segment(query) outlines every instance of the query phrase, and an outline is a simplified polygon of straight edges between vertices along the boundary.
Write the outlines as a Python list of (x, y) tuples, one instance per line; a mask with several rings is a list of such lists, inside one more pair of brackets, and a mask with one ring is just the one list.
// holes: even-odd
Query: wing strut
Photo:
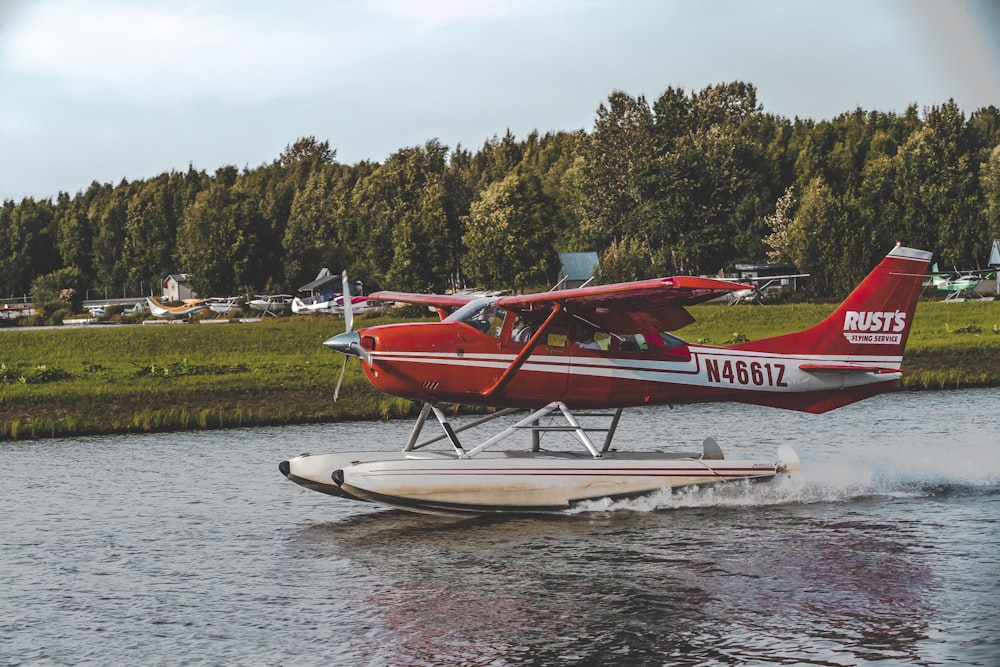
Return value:
[(546, 333), (552, 322), (563, 309), (562, 303), (556, 301), (553, 305), (552, 311), (518, 354), (493, 385), (479, 393), (483, 396), (488, 398), (505, 385), (531, 354), (538, 343)]

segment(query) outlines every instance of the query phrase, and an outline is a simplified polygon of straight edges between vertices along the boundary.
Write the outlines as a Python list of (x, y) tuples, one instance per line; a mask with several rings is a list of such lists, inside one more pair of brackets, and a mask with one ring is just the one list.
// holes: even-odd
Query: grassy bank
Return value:
[(322, 346), (323, 341), (342, 330), (343, 322), (329, 317), (275, 319), (251, 324), (94, 327), (0, 331), (0, 440), (53, 436), (213, 428), (358, 419), (389, 418), (409, 413), (411, 402), (383, 396), (366, 383), (356, 362), (348, 365), (340, 400), (334, 404), (333, 393), (343, 358)]
[[(340, 400), (334, 404), (332, 396), (343, 359), (322, 346), (322, 341), (342, 330), (343, 321), (325, 317), (275, 319), (253, 324), (92, 327), (0, 331), (0, 440), (105, 433), (143, 432), (396, 417), (416, 412), (411, 402), (384, 396), (368, 386), (356, 362), (349, 363)], [(932, 389), (1000, 385), (1000, 302), (944, 304), (928, 302), (919, 304), (904, 366), (915, 370), (900, 381), (903, 389)], [(756, 307), (701, 306), (691, 309), (697, 321), (680, 332), (686, 340), (722, 344), (739, 339), (757, 339), (807, 327), (832, 312), (834, 305), (797, 304)], [(389, 321), (382, 319), (359, 320), (359, 327)]]

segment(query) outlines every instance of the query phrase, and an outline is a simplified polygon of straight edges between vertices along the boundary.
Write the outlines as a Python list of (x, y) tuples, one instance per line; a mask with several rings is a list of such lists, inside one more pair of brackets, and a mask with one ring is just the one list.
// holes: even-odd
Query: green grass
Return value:
[[(275, 319), (253, 324), (104, 327), (0, 331), (0, 439), (18, 439), (50, 436), (212, 428), (357, 419), (390, 418), (412, 413), (412, 402), (381, 395), (366, 382), (356, 361), (348, 364), (339, 402), (333, 402), (333, 392), (344, 358), (323, 347), (322, 341), (343, 330), (343, 321), (327, 317)], [(361, 325), (383, 322), (358, 318)]]
[[(321, 342), (343, 330), (343, 320), (319, 317), (271, 319), (255, 324), (94, 327), (0, 331), (0, 440), (106, 433), (144, 432), (363, 419), (383, 419), (415, 414), (418, 407), (410, 401), (384, 396), (369, 386), (356, 361), (349, 362), (339, 402), (333, 402), (333, 391), (344, 359), (324, 347)], [(978, 386), (1000, 386), (1000, 302), (919, 303), (904, 362), (903, 389), (935, 389)], [(760, 306), (698, 306), (690, 309), (697, 322), (678, 332), (687, 340), (721, 345), (734, 340), (754, 340), (811, 326), (832, 312), (835, 305), (791, 304)], [(358, 318), (361, 327), (393, 320)]]

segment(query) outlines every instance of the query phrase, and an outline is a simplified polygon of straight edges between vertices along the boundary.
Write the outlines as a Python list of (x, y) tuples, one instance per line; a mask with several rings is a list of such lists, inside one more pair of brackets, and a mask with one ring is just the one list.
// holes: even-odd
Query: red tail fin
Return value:
[(896, 246), (872, 271), (831, 315), (817, 325), (802, 331), (740, 345), (741, 349), (792, 354), (829, 355), (831, 359), (848, 363), (874, 364), (891, 368), (899, 368), (919, 295), (932, 252)]

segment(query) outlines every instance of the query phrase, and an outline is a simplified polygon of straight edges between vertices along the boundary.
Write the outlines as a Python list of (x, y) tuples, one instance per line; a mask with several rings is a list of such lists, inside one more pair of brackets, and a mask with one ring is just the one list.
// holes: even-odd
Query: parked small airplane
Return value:
[(110, 312), (117, 306), (122, 314), (127, 314), (140, 312), (148, 307), (145, 299), (133, 301), (126, 299), (120, 300), (113, 300), (102, 302), (93, 302), (84, 304), (84, 309), (94, 318), (102, 318)]
[(985, 297), (977, 294), (976, 289), (980, 282), (994, 273), (994, 270), (975, 270), (944, 272), (939, 271), (937, 263), (933, 263), (930, 274), (930, 286), (949, 293), (943, 300), (957, 302), (963, 301), (968, 297), (989, 300), (993, 297)]
[[(728, 294), (728, 305), (734, 305), (740, 303), (756, 303), (761, 304), (768, 293), (768, 289), (776, 283), (780, 284), (784, 280), (803, 278), (810, 274), (789, 274), (787, 275), (742, 278), (734, 282), (745, 283), (751, 283), (750, 287), (732, 292)], [(720, 279), (725, 279), (720, 272)]]
[[(352, 296), (350, 299), (350, 307), (353, 313), (357, 314), (381, 311), (386, 310), (389, 305), (384, 302), (378, 301), (371, 301), (365, 296)], [(333, 314), (343, 317), (346, 313), (345, 300), (344, 295), (338, 295), (334, 300), (334, 305), (331, 311)]]
[(296, 314), (342, 314), (343, 304), (342, 294), (346, 290), (356, 295), (363, 294), (364, 287), (362, 283), (355, 281), (354, 285), (345, 285), (342, 280), (347, 276), (334, 276), (329, 269), (324, 267), (313, 281), (299, 288), (299, 292), (309, 296), (296, 297), (291, 300), (291, 311)]
[(255, 295), (253, 299), (249, 300), (247, 304), (252, 310), (266, 314), (274, 315), (275, 316), (289, 312), (294, 295), (282, 294), (276, 294), (274, 295)]
[(206, 299), (185, 299), (182, 306), (168, 306), (163, 304), (156, 297), (148, 296), (146, 300), (151, 313), (158, 318), (175, 319), (190, 317), (191, 315), (209, 312), (210, 308)]
[(211, 297), (206, 302), (211, 311), (219, 315), (224, 315), (239, 309), (240, 305), (239, 301), (239, 297)]
[[(896, 246), (828, 318), (803, 331), (722, 347), (688, 343), (671, 333), (694, 321), (685, 307), (750, 287), (719, 279), (682, 276), (534, 294), (481, 298), (379, 291), (368, 298), (427, 305), (441, 314), (442, 321), (374, 326), (354, 331), (351, 310), (345, 312), (347, 331), (326, 341), (328, 347), (360, 360), (362, 370), (376, 389), (425, 404), (404, 450), (304, 455), (281, 462), (278, 469), (289, 479), (318, 492), (420, 512), (451, 514), (558, 511), (588, 500), (646, 495), (668, 488), (746, 480), (772, 480), (799, 470), (799, 460), (791, 447), (781, 446), (775, 459), (727, 461), (715, 441), (706, 438), (702, 453), (624, 452), (610, 446), (624, 407), (709, 401), (732, 401), (819, 414), (893, 389), (901, 373), (902, 356), (931, 252)], [(472, 447), (458, 438), (458, 433), (519, 409), (529, 409), (529, 415)], [(439, 404), (472, 404), (501, 409), (497, 413), (458, 428), (451, 424)], [(570, 432), (582, 446), (581, 452), (541, 449), (540, 436), (549, 431)], [(594, 443), (581, 419), (589, 409), (610, 409), (609, 423), (602, 425), (603, 445)], [(490, 448), (523, 429), (533, 434), (530, 447), (502, 450)], [(442, 426), (443, 435), (420, 441), (421, 429), (432, 412)], [(445, 441), (451, 447), (424, 452), (425, 445)], [(559, 417), (558, 425), (540, 422)]]

